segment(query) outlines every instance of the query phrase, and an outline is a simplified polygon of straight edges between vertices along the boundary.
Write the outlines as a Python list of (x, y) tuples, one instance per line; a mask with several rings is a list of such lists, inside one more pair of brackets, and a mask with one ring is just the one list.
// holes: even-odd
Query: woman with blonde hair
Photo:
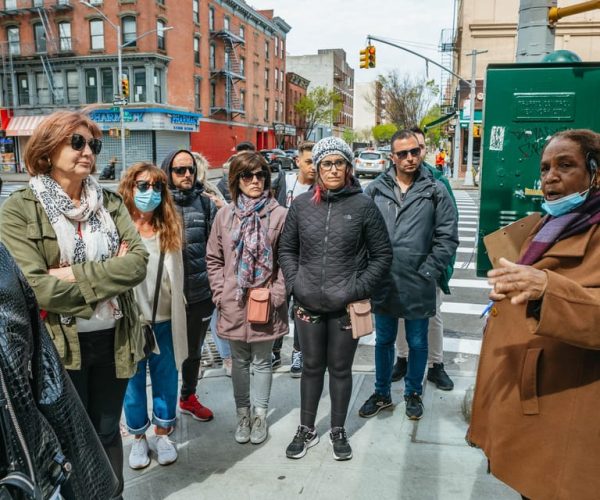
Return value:
[(130, 380), (125, 397), (124, 409), (128, 430), (135, 438), (129, 457), (129, 466), (134, 469), (140, 469), (150, 465), (149, 448), (145, 435), (150, 423), (147, 411), (146, 374), (149, 367), (153, 401), (152, 422), (155, 426), (155, 445), (159, 464), (166, 465), (177, 460), (177, 450), (168, 437), (175, 425), (178, 396), (178, 376), (177, 367), (187, 355), (187, 338), (184, 294), (183, 289), (182, 226), (167, 185), (167, 175), (159, 168), (148, 162), (139, 162), (129, 168), (118, 187), (149, 255), (147, 279), (133, 290), (145, 322), (152, 326), (160, 353), (151, 355), (138, 363), (137, 372)]
[(196, 164), (197, 170), (197, 181), (204, 186), (204, 194), (213, 201), (218, 209), (222, 208), (227, 203), (222, 193), (216, 186), (207, 179), (208, 169), (210, 168), (208, 161), (205, 156), (197, 152), (191, 152)]

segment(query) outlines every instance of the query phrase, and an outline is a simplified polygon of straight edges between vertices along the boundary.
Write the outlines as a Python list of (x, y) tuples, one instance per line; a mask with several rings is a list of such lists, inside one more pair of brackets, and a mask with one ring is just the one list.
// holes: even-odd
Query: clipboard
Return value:
[(541, 214), (536, 212), (483, 237), (483, 241), (487, 251), (488, 256), (493, 268), (498, 267), (498, 260), (503, 257), (513, 262), (517, 262), (521, 252), (521, 247), (533, 228), (538, 224), (541, 219)]

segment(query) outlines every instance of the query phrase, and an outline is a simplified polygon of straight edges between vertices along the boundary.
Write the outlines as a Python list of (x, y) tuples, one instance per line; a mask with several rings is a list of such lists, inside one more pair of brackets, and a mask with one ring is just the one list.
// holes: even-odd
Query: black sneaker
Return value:
[(292, 378), (300, 378), (302, 374), (303, 364), (303, 357), (301, 351), (292, 350), (292, 361), (290, 369), (290, 374)]
[(392, 382), (398, 381), (405, 377), (407, 372), (408, 362), (407, 358), (397, 357), (396, 365), (394, 365), (391, 378)]
[(273, 352), (272, 353), (272, 369), (274, 369), (280, 367), (282, 363), (281, 359), (281, 355), (280, 351), (275, 351)]
[(443, 363), (434, 363), (432, 367), (428, 369), (427, 376), (427, 380), (435, 383), (436, 387), (441, 390), (448, 391), (453, 390), (454, 386), (453, 382), (445, 371)]
[(404, 397), (406, 402), (406, 416), (411, 420), (418, 420), (422, 418), (424, 409), (423, 404), (421, 398), (418, 394), (414, 393)]
[(315, 429), (311, 429), (306, 426), (300, 425), (295, 436), (292, 441), (288, 446), (286, 450), (286, 456), (291, 459), (298, 459), (304, 457), (309, 448), (319, 443), (319, 437)]
[(352, 457), (352, 450), (347, 438), (346, 432), (344, 427), (333, 427), (330, 432), (330, 442), (333, 447), (333, 455), (334, 459), (339, 461), (350, 460)]
[(376, 393), (373, 393), (369, 398), (363, 405), (359, 410), (359, 416), (364, 418), (368, 418), (377, 415), (381, 410), (392, 407), (391, 396), (383, 396)]

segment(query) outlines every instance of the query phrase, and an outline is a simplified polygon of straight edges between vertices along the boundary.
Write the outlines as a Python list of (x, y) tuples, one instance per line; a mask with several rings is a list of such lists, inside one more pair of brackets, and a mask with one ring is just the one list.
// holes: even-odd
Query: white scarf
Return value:
[[(30, 179), (29, 184), (34, 194), (44, 209), (55, 232), (60, 251), (60, 268), (88, 261), (102, 262), (116, 255), (120, 244), (120, 239), (114, 221), (104, 206), (102, 188), (92, 175), (83, 180), (80, 203), (77, 207), (71, 199), (54, 179), (48, 175), (37, 175)], [(118, 319), (122, 317), (116, 297), (97, 304), (95, 315), (100, 320)], [(60, 316), (63, 322), (68, 323), (72, 322), (72, 317)]]

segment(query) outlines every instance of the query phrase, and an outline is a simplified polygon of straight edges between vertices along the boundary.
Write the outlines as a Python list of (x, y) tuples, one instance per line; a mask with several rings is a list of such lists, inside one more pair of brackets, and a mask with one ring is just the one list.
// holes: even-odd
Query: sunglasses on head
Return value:
[(261, 170), (257, 172), (244, 172), (240, 174), (239, 178), (246, 182), (251, 182), (255, 176), (259, 181), (264, 180), (265, 180), (267, 176), (267, 172), (263, 171), (265, 170)]
[(182, 176), (186, 174), (188, 171), (190, 175), (194, 175), (196, 171), (196, 167), (194, 166), (180, 166), (178, 167), (171, 167), (171, 171), (177, 175)]
[(416, 157), (420, 156), (421, 150), (420, 146), (409, 150), (405, 150), (397, 151), (393, 153), (398, 159), (403, 160), (407, 158), (409, 154), (414, 157)]
[(142, 181), (136, 181), (135, 184), (138, 191), (142, 192), (142, 193), (147, 191), (150, 187), (156, 192), (162, 192), (164, 185), (162, 181), (156, 181), (152, 183), (148, 181)]
[(102, 143), (101, 139), (91, 138), (86, 141), (86, 140), (84, 136), (80, 134), (73, 134), (71, 137), (71, 146), (73, 150), (80, 151), (84, 150), (86, 143), (88, 144), (91, 150), (94, 155), (98, 155), (101, 151), (102, 147)]

